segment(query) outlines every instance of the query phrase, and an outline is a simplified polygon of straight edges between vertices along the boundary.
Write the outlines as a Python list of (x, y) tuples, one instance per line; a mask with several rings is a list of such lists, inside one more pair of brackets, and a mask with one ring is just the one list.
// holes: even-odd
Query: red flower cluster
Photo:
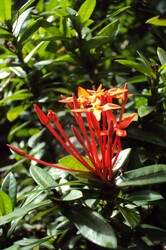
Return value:
[[(107, 90), (103, 89), (101, 84), (96, 91), (90, 90), (86, 90), (81, 87), (78, 88), (78, 99), (73, 93), (72, 97), (66, 98), (64, 96), (60, 102), (66, 103), (72, 112), (77, 123), (77, 129), (73, 124), (71, 127), (73, 133), (77, 140), (81, 145), (85, 153), (86, 157), (82, 156), (74, 145), (70, 140), (66, 133), (59, 122), (56, 113), (49, 109), (47, 117), (35, 103), (34, 107), (41, 123), (45, 125), (55, 137), (69, 153), (87, 169), (87, 172), (97, 175), (104, 181), (112, 179), (112, 170), (116, 162), (121, 149), (121, 142), (120, 138), (126, 136), (126, 130), (125, 130), (137, 114), (133, 114), (125, 118), (123, 118), (124, 109), (129, 95), (128, 92), (128, 87), (126, 83), (124, 88), (115, 88)], [(46, 166), (48, 166), (69, 171), (86, 172), (86, 171), (79, 171), (72, 168), (67, 168), (42, 161), (31, 156), (9, 144), (8, 146), (17, 153)], [(119, 115), (118, 119), (112, 111), (119, 108)], [(120, 99), (120, 105), (114, 104), (113, 99)], [(53, 122), (56, 129), (56, 131), (51, 124)], [(85, 160), (87, 156), (89, 160)], [(89, 162), (90, 159), (91, 165)]]

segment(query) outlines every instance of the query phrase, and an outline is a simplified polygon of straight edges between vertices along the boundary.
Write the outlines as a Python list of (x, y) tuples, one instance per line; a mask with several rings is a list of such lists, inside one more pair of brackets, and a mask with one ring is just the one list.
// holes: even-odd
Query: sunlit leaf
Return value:
[(112, 228), (107, 222), (100, 214), (95, 211), (94, 211), (87, 207), (85, 207), (81, 205), (76, 205), (69, 208), (69, 206), (65, 211), (65, 209), (61, 212), (72, 222), (73, 222), (79, 231), (85, 238), (94, 243), (102, 247), (104, 247), (112, 249), (116, 249), (117, 245), (117, 242), (116, 237)]
[(86, 2), (85, 0), (78, 11), (78, 15), (80, 19), (80, 21), (82, 24), (88, 20), (93, 12), (94, 9), (96, 4), (96, 0), (86, 0)]
[(0, 0), (0, 22), (5, 22), (10, 20), (11, 18), (11, 0)]
[(1, 221), (1, 216), (7, 215), (8, 214), (12, 212), (13, 208), (12, 200), (11, 199), (4, 191), (0, 190), (0, 219)]
[(30, 104), (24, 104), (26, 105), (16, 106), (12, 108), (12, 109), (7, 112), (7, 117), (10, 122), (15, 120), (15, 119), (19, 117), (20, 114), (28, 108), (29, 108)]
[(166, 19), (164, 18), (160, 18), (160, 16), (156, 16), (154, 17), (153, 17), (147, 20), (146, 23), (155, 25), (160, 26), (166, 26)]
[(1, 187), (4, 192), (7, 193), (12, 201), (13, 207), (15, 206), (17, 193), (17, 183), (14, 175), (10, 172), (5, 178), (2, 183), (2, 187)]
[(166, 64), (166, 51), (165, 50), (161, 48), (157, 48), (157, 52), (161, 65), (162, 65)]
[[(66, 156), (60, 159), (59, 162), (62, 166), (73, 169), (80, 171), (88, 171), (86, 172), (90, 171), (82, 164), (78, 161), (73, 156), (69, 155), (70, 156)], [(93, 167), (92, 163), (91, 162), (88, 158), (84, 157), (83, 157), (86, 162), (92, 167)]]
[(120, 21), (116, 20), (115, 21), (110, 23), (106, 26), (99, 32), (98, 31), (98, 36), (105, 36), (111, 38), (115, 36), (118, 32), (119, 22)]

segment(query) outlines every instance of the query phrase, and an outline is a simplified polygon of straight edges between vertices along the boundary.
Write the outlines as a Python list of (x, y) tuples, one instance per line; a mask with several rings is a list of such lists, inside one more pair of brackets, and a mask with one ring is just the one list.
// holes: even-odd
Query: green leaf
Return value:
[(37, 167), (38, 166), (31, 166), (30, 168), (30, 172), (33, 178), (36, 182), (37, 184), (43, 188), (53, 187), (57, 186), (57, 183), (52, 177), (45, 169)]
[(127, 196), (127, 200), (131, 201), (138, 206), (141, 205), (145, 205), (150, 203), (148, 202), (150, 202), (163, 199), (162, 195), (161, 195), (158, 193), (154, 191), (150, 190), (139, 190), (141, 191), (137, 191), (132, 193)]
[(140, 222), (140, 217), (139, 213), (132, 209), (126, 208), (128, 207), (121, 206), (117, 206), (119, 210), (127, 222), (130, 226), (132, 228), (136, 227)]
[(0, 37), (6, 39), (6, 40), (10, 40), (14, 38), (14, 36), (8, 31), (4, 28), (2, 27), (0, 27)]
[(137, 51), (137, 53), (138, 53), (140, 57), (142, 62), (143, 62), (146, 67), (150, 69), (151, 68), (151, 64), (141, 53)]
[(161, 48), (157, 48), (157, 52), (161, 65), (162, 65), (166, 64), (166, 51)]
[(36, 20), (31, 21), (30, 25), (27, 27), (21, 36), (21, 37), (18, 43), (18, 48), (19, 46), (22, 47), (26, 42), (27, 44), (27, 42), (35, 32), (37, 32), (40, 27), (41, 27), (43, 20), (43, 18), (41, 17)]
[(152, 69), (150, 68), (145, 67), (143, 64), (135, 62), (135, 61), (120, 59), (116, 60), (116, 62), (117, 62), (128, 67), (132, 68), (153, 78), (156, 79), (156, 76)]
[(152, 111), (153, 113), (154, 107), (146, 105), (143, 105), (139, 107), (138, 110), (138, 115), (141, 117), (143, 117), (151, 113)]
[(80, 198), (84, 196), (83, 195), (81, 191), (79, 190), (71, 189), (73, 190), (70, 190), (67, 192), (62, 196), (61, 200), (66, 201), (72, 201)]
[(32, 3), (36, 0), (28, 0), (19, 10), (17, 14), (14, 18), (14, 20), (18, 18), (18, 16), (20, 16)]
[[(86, 172), (90, 171), (82, 164), (73, 156), (71, 155), (67, 155), (69, 156), (66, 156), (60, 159), (59, 162), (62, 166), (73, 169), (80, 171), (88, 171)], [(89, 159), (85, 157), (83, 157), (86, 162), (92, 167), (94, 168), (94, 167)]]
[(18, 208), (17, 208), (12, 212), (1, 217), (0, 220), (0, 226), (12, 221), (13, 220), (14, 220), (25, 215), (29, 212), (39, 207), (48, 205), (52, 202), (50, 200), (46, 200), (39, 203), (31, 204), (30, 204), (26, 206)]
[(5, 22), (11, 20), (11, 0), (0, 0), (0, 22)]
[[(13, 209), (13, 206), (11, 198), (10, 199), (9, 195), (7, 195), (4, 191), (0, 190), (0, 217), (5, 215), (11, 213)], [(0, 219), (1, 221), (1, 217)]]
[(116, 21), (112, 22), (106, 26), (99, 32), (98, 31), (98, 36), (105, 36), (111, 38), (115, 36), (118, 32), (119, 22), (118, 20), (114, 20)]
[(116, 185), (120, 187), (133, 186), (141, 186), (146, 185), (159, 184), (165, 182), (166, 182), (166, 165), (162, 164), (154, 165), (152, 165), (141, 168), (140, 168), (125, 172), (116, 178)]
[(86, 0), (81, 6), (79, 10), (78, 11), (78, 15), (80, 19), (81, 24), (84, 24), (90, 17), (93, 12), (94, 9), (96, 5), (96, 0)]
[(7, 117), (10, 122), (14, 121), (15, 119), (19, 117), (19, 115), (23, 112), (28, 108), (29, 108), (30, 104), (27, 105), (17, 106), (16, 106), (12, 108), (12, 109), (7, 112)]
[(35, 249), (33, 250), (37, 249), (35, 247), (40, 245), (52, 238), (54, 237), (52, 235), (50, 236), (51, 235), (44, 237), (40, 239), (25, 239), (27, 238), (17, 241), (16, 240), (16, 244), (18, 244), (22, 246), (21, 249), (22, 250), (30, 250)]
[(10, 172), (5, 178), (2, 183), (2, 187), (1, 187), (4, 192), (8, 194), (12, 202), (13, 206), (14, 207), (15, 207), (17, 192), (17, 183), (14, 175), (12, 175), (14, 174)]
[(107, 222), (100, 214), (95, 211), (94, 211), (87, 207), (81, 206), (83, 205), (75, 205), (71, 207), (67, 207), (66, 209), (62, 210), (62, 213), (76, 226), (79, 231), (85, 238), (94, 243), (102, 247), (110, 248), (115, 250), (117, 246), (117, 242), (116, 237), (112, 228)]
[(24, 71), (22, 67), (16, 66), (10, 66), (9, 69), (13, 72), (19, 77), (21, 78), (25, 78), (27, 76), (25, 71)]
[(127, 148), (127, 149), (121, 151), (113, 168), (113, 173), (117, 172), (119, 169), (123, 168), (124, 164), (126, 164), (127, 159), (128, 160), (131, 150), (131, 148)]
[(153, 17), (147, 20), (146, 23), (155, 25), (160, 26), (166, 26), (166, 19), (164, 18), (160, 18), (160, 16), (156, 16), (154, 17)]
[(19, 12), (16, 20), (13, 25), (13, 32), (14, 36), (18, 37), (17, 36), (19, 35), (23, 25), (26, 20), (29, 16), (33, 8), (34, 7), (32, 7), (28, 9), (21, 14), (19, 13), (21, 12)]

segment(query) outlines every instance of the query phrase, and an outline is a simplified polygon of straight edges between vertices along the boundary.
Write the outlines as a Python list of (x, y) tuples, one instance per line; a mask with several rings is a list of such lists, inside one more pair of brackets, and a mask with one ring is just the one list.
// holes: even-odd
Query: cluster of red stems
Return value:
[[(101, 84), (96, 91), (92, 90), (86, 90), (80, 86), (78, 89), (78, 99), (74, 94), (70, 97), (67, 98), (63, 96), (62, 97), (61, 103), (65, 103), (71, 111), (77, 124), (77, 128), (73, 124), (71, 127), (73, 133), (77, 140), (80, 144), (85, 153), (83, 157), (69, 138), (58, 120), (56, 113), (51, 110), (49, 110), (46, 116), (41, 109), (34, 103), (34, 108), (38, 116), (41, 123), (46, 126), (55, 137), (68, 152), (71, 155), (85, 167), (85, 171), (77, 170), (72, 166), (69, 168), (57, 165), (40, 160), (26, 153), (22, 150), (11, 145), (8, 145), (11, 149), (20, 155), (46, 166), (68, 171), (91, 173), (100, 177), (104, 181), (109, 181), (112, 177), (112, 171), (118, 158), (118, 156), (122, 148), (121, 145), (121, 138), (126, 136), (126, 129), (137, 114), (135, 113), (124, 118), (123, 117), (125, 105), (129, 96), (128, 91), (128, 86), (126, 83), (124, 88), (114, 88), (107, 90), (103, 89)], [(120, 99), (120, 105), (113, 103), (114, 99)], [(118, 119), (113, 112), (118, 109), (119, 111)], [(54, 129), (52, 125), (53, 123), (56, 129)]]

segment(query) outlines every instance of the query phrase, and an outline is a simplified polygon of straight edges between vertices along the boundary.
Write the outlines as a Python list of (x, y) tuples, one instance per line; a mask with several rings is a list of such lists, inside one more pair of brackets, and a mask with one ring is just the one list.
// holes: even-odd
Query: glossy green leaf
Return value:
[(113, 168), (113, 173), (117, 172), (119, 169), (123, 168), (123, 167), (126, 163), (129, 157), (131, 150), (131, 148), (127, 148), (127, 149), (121, 151)]
[(13, 25), (13, 33), (15, 37), (16, 35), (16, 38), (19, 34), (24, 23), (28, 18), (33, 8), (34, 7), (32, 7), (28, 9), (21, 14), (20, 13), (19, 11), (18, 16), (16, 20)]
[(5, 22), (11, 20), (11, 0), (0, 0), (0, 22)]
[(2, 187), (1, 187), (4, 192), (8, 194), (12, 202), (14, 208), (16, 202), (17, 190), (17, 183), (14, 175), (12, 175), (14, 174), (10, 172), (5, 178), (2, 183)]
[(140, 222), (140, 217), (139, 213), (134, 210), (135, 209), (130, 209), (126, 207), (122, 206), (118, 205), (120, 206), (117, 206), (119, 210), (127, 222), (131, 228), (133, 228), (137, 226)]
[(127, 196), (127, 200), (131, 201), (135, 204), (139, 206), (140, 205), (145, 205), (149, 203), (150, 202), (163, 199), (162, 195), (154, 191), (150, 190), (139, 190), (141, 191), (137, 191), (132, 193)]
[(35, 20), (31, 21), (30, 25), (25, 29), (25, 30), (21, 36), (21, 37), (18, 43), (18, 47), (20, 46), (22, 47), (26, 42), (27, 44), (27, 42), (35, 32), (37, 32), (40, 27), (41, 27), (43, 20), (43, 18), (41, 17), (34, 21)]
[(82, 197), (83, 195), (81, 191), (79, 190), (71, 189), (73, 190), (70, 190), (67, 192), (62, 196), (61, 200), (66, 201), (70, 201), (78, 199)]
[(1, 217), (0, 220), (0, 226), (12, 221), (13, 220), (14, 220), (25, 215), (29, 212), (33, 210), (34, 209), (39, 208), (39, 207), (48, 205), (52, 202), (50, 200), (46, 200), (39, 203), (31, 204), (30, 204), (26, 206), (18, 208), (17, 208), (12, 212)]
[(83, 24), (89, 19), (92, 14), (94, 9), (96, 5), (96, 0), (85, 0), (87, 1), (83, 1), (85, 2), (83, 3), (78, 11), (78, 15), (80, 19), (80, 22)]
[(56, 187), (57, 185), (56, 181), (52, 178), (52, 177), (45, 169), (35, 166), (31, 166), (30, 168), (30, 172), (33, 178), (39, 186), (43, 187), (41, 188)]
[(76, 226), (79, 231), (85, 238), (94, 243), (102, 247), (105, 247), (111, 249), (116, 249), (117, 245), (117, 242), (116, 237), (112, 228), (107, 222), (100, 214), (95, 211), (94, 211), (87, 207), (85, 207), (81, 205), (74, 205), (76, 206), (68, 207), (61, 212)]
[(161, 48), (157, 48), (157, 52), (161, 65), (162, 65), (166, 64), (166, 51), (165, 50)]
[(141, 117), (143, 117), (151, 113), (152, 111), (153, 113), (154, 107), (146, 105), (143, 105), (139, 107), (138, 110), (138, 115)]
[(117, 62), (128, 67), (132, 68), (153, 78), (156, 79), (156, 76), (152, 69), (150, 68), (145, 67), (143, 64), (135, 62), (135, 61), (126, 60), (122, 59), (117, 60), (115, 61)]
[(154, 165), (152, 165), (140, 168), (125, 172), (116, 178), (116, 185), (120, 187), (131, 186), (139, 186), (148, 185), (157, 184), (161, 183), (166, 182), (166, 165), (162, 164)]
[(35, 0), (28, 0), (19, 10), (17, 14), (14, 18), (15, 21), (18, 17), (19, 16), (32, 4)]
[(151, 68), (151, 64), (147, 58), (146, 60), (146, 57), (142, 54), (140, 52), (136, 52), (139, 54), (141, 60), (147, 68)]
[(25, 78), (27, 75), (25, 71), (24, 71), (22, 67), (18, 66), (10, 66), (9, 69), (13, 72), (19, 77), (21, 78)]
[(12, 109), (7, 112), (7, 118), (11, 123), (13, 121), (20, 116), (20, 114), (28, 108), (29, 108), (30, 104), (27, 105), (26, 103), (26, 105), (18, 106), (13, 107)]
[(147, 20), (146, 22), (147, 24), (151, 24), (159, 26), (166, 26), (166, 19), (164, 18), (160, 18), (160, 16), (157, 16), (153, 17)]
[[(66, 156), (60, 159), (59, 162), (62, 166), (73, 169), (80, 171), (85, 171), (89, 172), (89, 170), (82, 164), (73, 157), (75, 156), (69, 155), (67, 156)], [(86, 162), (92, 167), (93, 167), (92, 163), (91, 162), (88, 158), (84, 157), (83, 157)]]
[[(8, 214), (12, 212), (13, 208), (12, 200), (11, 199), (8, 194), (7, 195), (4, 191), (0, 190), (0, 217)], [(0, 219), (1, 221), (1, 217)]]
[(105, 36), (111, 38), (115, 36), (118, 32), (119, 22), (120, 21), (116, 20), (115, 21), (110, 23), (106, 26), (99, 32), (98, 31), (98, 36)]

